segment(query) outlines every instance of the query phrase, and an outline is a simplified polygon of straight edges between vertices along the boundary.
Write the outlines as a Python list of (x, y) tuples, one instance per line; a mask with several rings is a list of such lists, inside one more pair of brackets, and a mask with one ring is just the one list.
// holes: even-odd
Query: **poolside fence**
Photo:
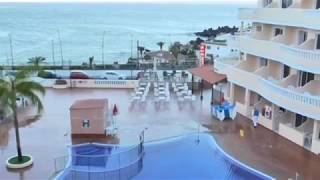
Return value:
[[(97, 155), (85, 155), (74, 153), (70, 156), (66, 156), (60, 157), (55, 159), (55, 174), (61, 172), (56, 179), (71, 180), (87, 180), (94, 179), (104, 180), (111, 179), (116, 180), (129, 179), (133, 177), (138, 174), (141, 170), (143, 166), (144, 146), (144, 132), (140, 136), (140, 140), (139, 144), (134, 146), (130, 148), (126, 148), (122, 150), (117, 146), (110, 146), (99, 144), (97, 145), (102, 146), (106, 146), (110, 151), (109, 153), (105, 153)], [(111, 153), (113, 149), (117, 152)]]

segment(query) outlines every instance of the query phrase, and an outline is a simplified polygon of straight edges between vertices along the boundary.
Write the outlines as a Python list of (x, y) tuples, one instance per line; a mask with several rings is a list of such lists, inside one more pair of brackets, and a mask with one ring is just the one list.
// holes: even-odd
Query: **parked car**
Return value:
[(104, 79), (111, 80), (125, 80), (126, 78), (125, 76), (117, 72), (113, 71), (109, 71), (105, 72), (102, 78)]
[(57, 76), (55, 72), (54, 71), (46, 70), (38, 73), (38, 77), (44, 78), (47, 79), (57, 79)]
[(70, 79), (90, 79), (89, 75), (83, 71), (77, 70), (73, 70), (75, 71), (71, 71), (70, 75)]

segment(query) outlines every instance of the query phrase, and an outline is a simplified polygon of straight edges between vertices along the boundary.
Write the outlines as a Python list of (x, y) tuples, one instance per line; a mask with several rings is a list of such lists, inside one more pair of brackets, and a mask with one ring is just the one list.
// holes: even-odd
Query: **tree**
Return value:
[(21, 98), (25, 98), (31, 101), (31, 103), (37, 107), (39, 114), (43, 110), (43, 106), (41, 101), (39, 95), (45, 95), (45, 89), (39, 83), (35, 82), (30, 79), (32, 71), (28, 70), (21, 70), (17, 72), (16, 76), (7, 76), (6, 78), (0, 79), (0, 99), (3, 106), (7, 112), (11, 112), (13, 116), (14, 126), (16, 138), (16, 145), (17, 151), (18, 161), (22, 162), (23, 158), (21, 149), (19, 129), (19, 124), (17, 116), (17, 106), (16, 99), (20, 97)]
[(181, 52), (181, 48), (182, 44), (179, 42), (175, 42), (174, 44), (170, 46), (169, 50), (177, 60), (178, 56)]
[(43, 71), (43, 67), (42, 66), (45, 62), (46, 58), (41, 56), (34, 56), (36, 57), (32, 57), (28, 59), (28, 61), (29, 59), (28, 64), (31, 64), (33, 67), (30, 69), (37, 72), (41, 72)]
[(3, 70), (4, 70), (3, 66), (0, 66), (0, 78), (4, 77), (3, 76)]
[(161, 52), (163, 50), (164, 42), (160, 42), (162, 41), (158, 42), (157, 44), (160, 48)]
[(92, 57), (89, 57), (89, 63), (90, 69), (93, 69), (94, 56), (90, 56)]

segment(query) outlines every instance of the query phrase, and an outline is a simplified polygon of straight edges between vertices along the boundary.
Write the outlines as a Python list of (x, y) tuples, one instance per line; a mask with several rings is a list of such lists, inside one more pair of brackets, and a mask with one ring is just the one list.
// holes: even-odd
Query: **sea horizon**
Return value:
[(140, 45), (152, 50), (158, 50), (157, 42), (161, 41), (165, 42), (165, 50), (171, 44), (176, 41), (186, 43), (196, 38), (194, 33), (209, 28), (216, 28), (219, 26), (238, 26), (237, 14), (238, 8), (245, 7), (251, 7), (244, 4), (181, 4), (125, 3), (102, 3), (98, 2), (88, 3), (72, 3), (68, 2), (48, 3), (21, 3), (11, 2), (9, 3), (1, 3), (0, 22), (0, 26), (3, 27), (0, 31), (0, 63), (3, 65), (9, 65), (9, 60), (11, 56), (9, 40), (9, 35), (11, 35), (13, 44), (13, 50), (15, 65), (25, 64), (30, 57), (39, 56), (45, 56), (48, 62), (52, 61), (52, 39), (54, 42), (54, 50), (57, 63), (61, 57), (59, 38), (57, 31), (60, 31), (62, 45), (63, 57), (67, 63), (76, 64), (80, 64), (87, 61), (90, 56), (94, 56), (97, 64), (101, 63), (101, 57), (102, 51), (101, 46), (102, 42), (103, 32), (106, 31), (105, 38), (105, 62), (110, 64), (114, 62), (126, 63), (131, 54), (131, 46), (135, 55), (136, 43), (139, 39)]

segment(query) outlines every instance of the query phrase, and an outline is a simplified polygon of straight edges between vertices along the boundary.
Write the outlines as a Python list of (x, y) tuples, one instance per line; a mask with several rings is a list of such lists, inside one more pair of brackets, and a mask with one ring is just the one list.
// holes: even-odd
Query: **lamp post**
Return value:
[(55, 64), (55, 55), (54, 44), (54, 40), (51, 40), (52, 56), (53, 66), (53, 70), (56, 71)]
[(58, 32), (59, 43), (60, 47), (61, 63), (63, 69), (64, 64), (63, 51), (62, 47), (62, 43), (60, 34), (60, 30), (56, 31)]
[(9, 38), (10, 48), (11, 62), (11, 70), (14, 70), (14, 64), (13, 51), (12, 38), (11, 34), (9, 34)]
[(104, 69), (105, 69), (104, 55), (104, 51), (105, 41), (104, 43), (106, 31), (103, 31), (102, 42), (101, 49), (102, 53), (101, 51), (102, 55), (101, 53), (102, 57), (103, 70)]

